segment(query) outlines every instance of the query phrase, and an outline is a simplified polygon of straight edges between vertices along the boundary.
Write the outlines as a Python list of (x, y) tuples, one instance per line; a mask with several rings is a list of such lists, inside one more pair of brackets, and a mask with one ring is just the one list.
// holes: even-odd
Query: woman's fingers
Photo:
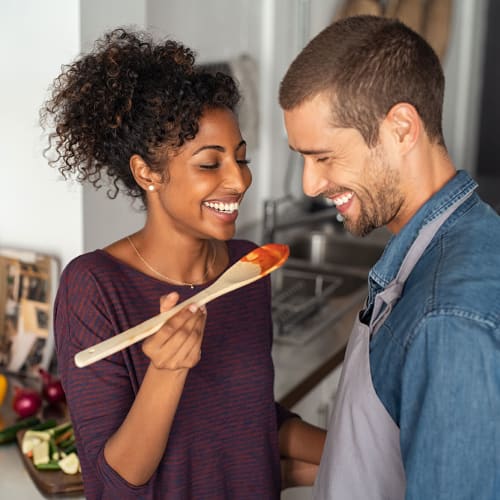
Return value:
[[(172, 317), (158, 332), (144, 341), (142, 347), (144, 352), (157, 368), (167, 368), (171, 369), (190, 368), (198, 363), (200, 356), (200, 352), (206, 317), (206, 310), (204, 306), (200, 307), (191, 304)], [(160, 308), (162, 312), (170, 309), (178, 302), (179, 294), (170, 294), (160, 298)]]
[(172, 292), (168, 294), (160, 297), (160, 312), (165, 312), (169, 310), (176, 305), (179, 299), (179, 294), (176, 292)]
[(182, 338), (175, 336), (168, 340), (167, 342), (171, 342), (176, 344), (176, 359), (181, 366), (195, 366), (199, 361), (201, 357), (201, 347), (206, 319), (206, 311), (204, 307), (198, 312), (200, 313), (193, 316), (192, 320), (186, 323), (186, 332), (190, 332)]
[(194, 308), (185, 312), (192, 315), (183, 323), (173, 328), (171, 324), (172, 331), (167, 334), (167, 338), (163, 337), (164, 341), (161, 346), (157, 347), (152, 360), (157, 368), (166, 368), (171, 369), (190, 368), (196, 365), (199, 361), (206, 316), (203, 309), (194, 310)]

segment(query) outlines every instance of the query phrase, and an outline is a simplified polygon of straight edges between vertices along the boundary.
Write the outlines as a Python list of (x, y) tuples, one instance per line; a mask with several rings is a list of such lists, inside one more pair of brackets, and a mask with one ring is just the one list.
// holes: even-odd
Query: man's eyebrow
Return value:
[[(193, 152), (192, 156), (194, 156), (203, 151), (209, 149), (215, 150), (219, 152), (225, 152), (226, 150), (223, 146), (217, 145), (205, 145)], [(236, 148), (236, 151), (240, 149), (241, 147), (246, 145), (246, 141), (242, 140), (238, 145)]]
[(295, 148), (290, 145), (289, 144), (289, 148), (293, 151), (299, 153), (303, 155), (314, 155), (327, 154), (332, 153), (332, 150), (328, 149), (308, 150), (295, 149)]

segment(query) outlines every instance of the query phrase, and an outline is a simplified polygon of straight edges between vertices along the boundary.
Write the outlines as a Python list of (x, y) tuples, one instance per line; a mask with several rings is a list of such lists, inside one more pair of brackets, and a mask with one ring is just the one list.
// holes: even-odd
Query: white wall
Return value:
[[(106, 185), (97, 191), (92, 185), (84, 185), (82, 194), (83, 218), (83, 251), (90, 251), (104, 246), (142, 227), (145, 218), (139, 202), (119, 194), (116, 199), (109, 199)], [(130, 26), (142, 30), (146, 24), (146, 0), (80, 0), (81, 6), (81, 43), (82, 51), (86, 52), (92, 48), (94, 41), (106, 31), (122, 26)]]
[(1, 6), (2, 29), (0, 33), (1, 86), (0, 97), (0, 130), (1, 152), (0, 171), (2, 186), (0, 201), (0, 246), (5, 247), (34, 250), (54, 255), (64, 263), (82, 250), (82, 221), (81, 188), (61, 182), (57, 171), (49, 167), (42, 156), (43, 143), (38, 122), (38, 111), (45, 98), (48, 85), (58, 73), (62, 62), (71, 60), (79, 50), (79, 2), (75, 0), (52, 0), (45, 2), (34, 0), (3, 0)]
[(47, 95), (48, 87), (59, 73), (62, 65), (70, 62), (82, 51), (91, 48), (93, 41), (107, 29), (120, 25), (134, 25), (144, 28), (145, 2), (141, 0), (52, 0), (45, 2), (34, 0), (3, 0), (0, 9), (3, 25), (0, 35), (0, 59), (3, 65), (0, 98), (0, 135), (3, 155), (0, 167), (4, 189), (0, 201), (0, 246), (33, 250), (57, 256), (63, 266), (74, 257), (85, 251), (102, 246), (141, 225), (144, 214), (130, 208), (130, 202), (123, 198), (111, 201), (105, 196), (106, 188), (98, 191), (61, 178), (57, 171), (49, 167), (41, 153), (46, 144), (38, 123), (38, 112)]

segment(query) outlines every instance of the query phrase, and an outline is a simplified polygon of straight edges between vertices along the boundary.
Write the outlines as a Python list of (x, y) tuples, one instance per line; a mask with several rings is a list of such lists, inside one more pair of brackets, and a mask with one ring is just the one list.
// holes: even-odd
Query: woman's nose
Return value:
[(250, 185), (252, 180), (252, 176), (249, 168), (245, 165), (241, 165), (235, 161), (226, 171), (225, 176), (225, 184), (233, 190), (241, 193), (246, 191)]
[(328, 180), (324, 176), (318, 165), (313, 164), (312, 159), (304, 158), (302, 181), (304, 193), (308, 196), (313, 197), (319, 196), (327, 190)]

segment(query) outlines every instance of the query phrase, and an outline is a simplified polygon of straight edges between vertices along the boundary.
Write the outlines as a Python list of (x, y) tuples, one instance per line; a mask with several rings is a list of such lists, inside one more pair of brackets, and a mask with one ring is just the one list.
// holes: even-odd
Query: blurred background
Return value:
[(447, 146), (457, 168), (468, 170), (474, 175), (496, 180), (500, 174), (498, 141), (493, 136), (499, 128), (499, 85), (498, 48), (499, 3), (492, 0), (343, 1), (339, 0), (104, 0), (1, 0), (0, 15), (3, 21), (0, 46), (1, 62), (0, 123), (2, 195), (0, 199), (0, 246), (33, 250), (56, 256), (63, 267), (75, 255), (102, 246), (139, 228), (144, 215), (126, 199), (107, 200), (105, 188), (98, 190), (62, 181), (56, 171), (48, 167), (41, 153), (45, 144), (38, 123), (38, 110), (46, 96), (48, 87), (63, 65), (91, 47), (94, 40), (106, 30), (120, 25), (149, 29), (159, 36), (169, 36), (182, 41), (197, 52), (199, 63), (225, 65), (238, 80), (244, 95), (241, 117), (243, 132), (249, 145), (254, 181), (242, 208), (239, 227), (245, 229), (261, 220), (263, 201), (290, 192), (300, 193), (300, 166), (290, 157), (277, 97), (279, 82), (292, 59), (309, 40), (336, 17), (356, 11), (394, 13), (430, 38), (442, 58), (447, 80), (444, 125)]

